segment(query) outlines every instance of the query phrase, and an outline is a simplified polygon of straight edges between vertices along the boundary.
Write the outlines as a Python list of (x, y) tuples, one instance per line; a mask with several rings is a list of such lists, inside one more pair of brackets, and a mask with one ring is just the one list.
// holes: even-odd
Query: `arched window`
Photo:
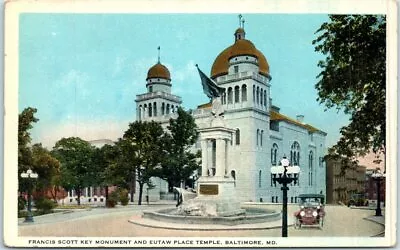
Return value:
[(235, 103), (239, 103), (241, 101), (239, 100), (240, 94), (240, 90), (239, 86), (235, 86), (234, 93), (235, 91), (234, 95), (235, 93)]
[(147, 115), (149, 114), (147, 113), (145, 112), (148, 112), (147, 107), (148, 109), (147, 104), (144, 104), (143, 111), (143, 118)]
[(164, 115), (165, 115), (165, 104), (163, 101), (161, 108), (161, 114)]
[(264, 90), (264, 106), (267, 106), (267, 97), (266, 90)]
[(222, 104), (226, 104), (226, 94), (224, 90), (221, 96), (221, 102)]
[(260, 146), (263, 146), (263, 135), (264, 131), (262, 130), (261, 129), (260, 138)]
[(166, 107), (167, 107), (166, 110), (166, 114), (170, 114), (170, 104), (167, 104)]
[(263, 91), (264, 90), (260, 89), (260, 104), (263, 105)]
[(235, 137), (236, 145), (240, 145), (240, 130), (238, 127), (236, 130)]
[(232, 93), (232, 89), (230, 86), (228, 89), (228, 104), (232, 104), (232, 100), (233, 102), (232, 98), (233, 99)]
[(247, 86), (246, 85), (242, 85), (242, 102), (246, 102), (247, 100)]
[(253, 102), (255, 103), (256, 102), (256, 98), (254, 97), (256, 97), (255, 92), (255, 85), (253, 85)]
[(149, 110), (148, 108), (149, 117), (152, 117), (152, 110), (153, 112), (152, 108), (152, 104), (150, 103), (149, 103)]
[(272, 197), (272, 203), (276, 202), (275, 201), (275, 197), (273, 195)]
[(278, 165), (277, 164), (277, 159), (278, 147), (276, 143), (274, 143), (271, 149), (271, 164), (274, 166)]
[(262, 172), (263, 171), (259, 170), (258, 183), (260, 189), (262, 185)]
[(259, 94), (260, 90), (259, 92), (259, 87), (257, 87), (256, 90), (256, 103), (259, 104), (259, 96), (260, 92)]
[(260, 131), (258, 128), (257, 131), (256, 138), (257, 136), (256, 140), (256, 144), (258, 147), (259, 143), (259, 137)]
[(300, 165), (300, 146), (298, 142), (296, 141), (292, 144), (291, 148), (290, 157), (290, 163), (293, 165)]
[(139, 120), (142, 119), (142, 107), (143, 109), (142, 105), (139, 105), (138, 116), (139, 116)]
[(235, 170), (231, 170), (231, 175), (234, 180), (234, 185), (236, 188), (236, 171)]
[(155, 101), (153, 104), (153, 112), (154, 116), (157, 116), (157, 104)]
[(309, 154), (309, 185), (312, 186), (313, 184), (312, 176), (313, 168), (313, 151), (310, 151)]

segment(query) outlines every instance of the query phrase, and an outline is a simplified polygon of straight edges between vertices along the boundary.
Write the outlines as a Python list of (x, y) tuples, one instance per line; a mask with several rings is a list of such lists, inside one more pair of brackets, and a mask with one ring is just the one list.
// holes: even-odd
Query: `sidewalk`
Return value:
[(164, 201), (160, 202), (153, 202), (148, 205), (146, 204), (139, 205), (135, 204), (131, 204), (124, 206), (118, 205), (114, 208), (97, 207), (81, 209), (54, 209), (59, 212), (38, 216), (34, 216), (34, 223), (24, 223), (25, 218), (18, 218), (18, 226), (28, 226), (42, 224), (59, 222), (80, 219), (83, 217), (87, 217), (100, 216), (105, 214), (114, 213), (121, 213), (144, 210), (159, 209), (160, 206), (172, 206), (176, 204), (176, 202), (167, 202)]

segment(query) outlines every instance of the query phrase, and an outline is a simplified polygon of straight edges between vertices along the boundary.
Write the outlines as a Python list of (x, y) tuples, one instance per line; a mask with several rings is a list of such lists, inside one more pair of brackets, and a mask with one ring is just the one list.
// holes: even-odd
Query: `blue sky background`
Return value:
[[(195, 67), (196, 62), (203, 71), (209, 74), (212, 64), (219, 53), (234, 42), (233, 34), (238, 26), (238, 14), (20, 14), (19, 73), (19, 112), (29, 106), (38, 108), (37, 116), (40, 120), (32, 130), (33, 142), (41, 142), (50, 149), (61, 137), (78, 136), (87, 140), (108, 138), (113, 139), (120, 137), (127, 128), (128, 123), (135, 120), (135, 96), (145, 92), (146, 77), (148, 69), (157, 62), (157, 47), (161, 45), (161, 62), (170, 69), (172, 81), (172, 93), (182, 96), (184, 108), (193, 108), (208, 101), (202, 90), (199, 76)], [(319, 70), (316, 63), (324, 57), (315, 52), (311, 42), (316, 36), (315, 32), (323, 22), (328, 20), (327, 15), (307, 14), (243, 14), (245, 21), (246, 38), (252, 41), (259, 50), (263, 52), (269, 62), (272, 79), (271, 92), (273, 103), (281, 108), (281, 113), (293, 117), (300, 113), (306, 116), (304, 121), (328, 133), (327, 146), (333, 145), (339, 139), (339, 129), (348, 123), (348, 117), (334, 110), (324, 111), (324, 107), (316, 101), (317, 93), (314, 87)]]

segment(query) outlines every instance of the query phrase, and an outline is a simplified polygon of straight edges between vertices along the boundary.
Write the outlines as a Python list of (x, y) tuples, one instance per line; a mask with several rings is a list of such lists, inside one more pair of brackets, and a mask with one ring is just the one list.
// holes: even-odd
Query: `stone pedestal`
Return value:
[[(202, 149), (202, 176), (198, 179), (197, 190), (197, 197), (184, 203), (181, 208), (182, 212), (189, 215), (212, 216), (231, 216), (244, 214), (245, 210), (240, 208), (240, 204), (236, 197), (234, 180), (227, 171), (229, 163), (228, 158), (228, 152), (230, 147), (230, 143), (234, 130), (225, 127), (223, 117), (215, 117), (211, 122), (210, 127), (199, 129)], [(208, 150), (211, 144), (212, 150)]]

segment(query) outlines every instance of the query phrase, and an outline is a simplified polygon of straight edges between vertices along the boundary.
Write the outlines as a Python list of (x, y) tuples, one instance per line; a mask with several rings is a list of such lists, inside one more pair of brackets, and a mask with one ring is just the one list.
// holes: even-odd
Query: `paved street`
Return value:
[[(19, 223), (19, 236), (65, 236), (78, 237), (82, 236), (101, 237), (123, 236), (128, 237), (133, 236), (165, 236), (200, 237), (204, 236), (239, 237), (262, 237), (260, 236), (280, 237), (282, 229), (278, 228), (263, 230), (230, 230), (214, 231), (182, 230), (161, 229), (139, 226), (127, 221), (130, 219), (140, 220), (141, 210), (156, 210), (173, 206), (171, 205), (163, 205), (141, 206), (133, 205), (135, 206), (121, 207), (114, 209), (97, 208), (87, 211), (75, 211), (71, 213), (61, 213), (39, 217), (35, 218), (35, 224), (29, 224)], [(367, 237), (379, 234), (384, 230), (383, 226), (378, 223), (364, 219), (374, 215), (374, 210), (354, 209), (342, 206), (326, 206), (326, 210), (327, 214), (324, 227), (322, 230), (318, 228), (307, 228), (295, 229), (291, 226), (288, 232), (289, 236), (350, 236)], [(290, 217), (299, 206), (296, 205), (288, 208)], [(269, 205), (268, 208), (274, 208), (280, 210), (280, 206), (274, 205)], [(201, 225), (204, 229), (208, 226)]]

